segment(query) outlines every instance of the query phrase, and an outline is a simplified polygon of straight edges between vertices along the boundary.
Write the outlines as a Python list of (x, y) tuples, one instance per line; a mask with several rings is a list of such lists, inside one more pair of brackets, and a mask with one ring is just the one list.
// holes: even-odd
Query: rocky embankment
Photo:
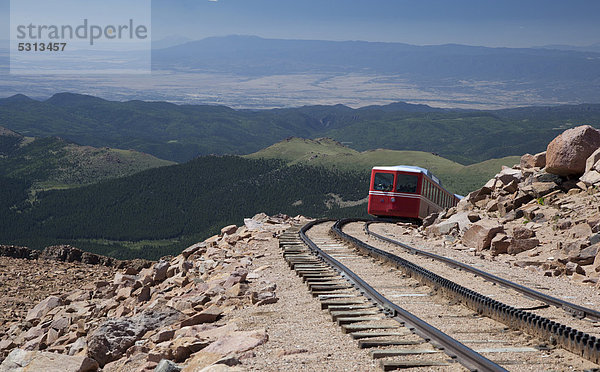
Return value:
[[(176, 257), (167, 257), (146, 267), (142, 265), (93, 265), (82, 263), (76, 259), (71, 263), (30, 256), (29, 252), (23, 249), (18, 250), (21, 258), (4, 258), (3, 265), (25, 266), (44, 265), (51, 261), (55, 265), (74, 265), (72, 270), (59, 268), (60, 274), (80, 276), (83, 280), (65, 286), (64, 291), (59, 287), (30, 309), (23, 319), (15, 320), (0, 335), (1, 371), (49, 370), (72, 371), (187, 371), (236, 370), (240, 360), (253, 357), (252, 349), (266, 342), (269, 337), (265, 329), (240, 330), (228, 317), (231, 312), (246, 307), (256, 307), (277, 302), (277, 284), (261, 279), (261, 272), (266, 268), (252, 266), (254, 259), (264, 254), (264, 243), (277, 238), (273, 236), (295, 224), (306, 223), (302, 216), (292, 219), (286, 216), (269, 217), (262, 214), (246, 220), (243, 227), (229, 226), (222, 229), (221, 234), (189, 247)], [(36, 291), (34, 284), (28, 283), (32, 292)], [(61, 279), (66, 285), (69, 280), (63, 275)], [(41, 276), (54, 269), (46, 269)]]
[(566, 130), (549, 144), (546, 152), (534, 155), (527, 154), (522, 157), (521, 163), (510, 168), (506, 167), (480, 189), (472, 192), (459, 202), (458, 206), (436, 215), (431, 215), (424, 222), (421, 232), (431, 240), (442, 240), (445, 245), (457, 249), (470, 249), (483, 258), (494, 260), (502, 258), (517, 266), (525, 267), (546, 276), (570, 275), (577, 282), (598, 285), (600, 270), (600, 132), (588, 125)]

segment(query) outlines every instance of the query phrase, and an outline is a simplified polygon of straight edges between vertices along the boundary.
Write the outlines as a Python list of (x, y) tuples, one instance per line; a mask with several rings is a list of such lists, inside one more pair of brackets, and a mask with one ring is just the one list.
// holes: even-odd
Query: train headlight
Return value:
[(392, 197), (391, 200), (391, 202), (395, 202), (395, 197)]

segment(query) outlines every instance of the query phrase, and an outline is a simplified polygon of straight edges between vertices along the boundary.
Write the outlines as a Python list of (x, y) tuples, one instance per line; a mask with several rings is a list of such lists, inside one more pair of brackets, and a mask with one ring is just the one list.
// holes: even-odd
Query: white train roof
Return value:
[(424, 168), (416, 166), (400, 165), (396, 166), (379, 166), (373, 167), (373, 170), (392, 171), (396, 171), (414, 173), (422, 173), (426, 175), (442, 187), (441, 181), (434, 175), (428, 170)]

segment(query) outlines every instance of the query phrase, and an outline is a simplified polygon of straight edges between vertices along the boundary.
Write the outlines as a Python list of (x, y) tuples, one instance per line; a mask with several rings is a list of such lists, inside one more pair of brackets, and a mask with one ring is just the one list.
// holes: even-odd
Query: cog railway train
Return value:
[(456, 205), (460, 199), (457, 195), (450, 193), (442, 186), (441, 181), (428, 170), (420, 167), (400, 165), (401, 166), (377, 166), (372, 169), (368, 202), (368, 214), (378, 217), (395, 218), (414, 220), (421, 220), (430, 214)]

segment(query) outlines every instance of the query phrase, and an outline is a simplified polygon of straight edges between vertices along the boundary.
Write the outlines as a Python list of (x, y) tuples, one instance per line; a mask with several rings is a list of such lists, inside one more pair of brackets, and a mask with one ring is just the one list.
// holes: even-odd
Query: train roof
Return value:
[(406, 172), (413, 173), (422, 173), (426, 175), (442, 187), (442, 184), (440, 180), (428, 170), (424, 168), (416, 166), (400, 165), (396, 166), (377, 166), (373, 167), (373, 170), (394, 171)]

